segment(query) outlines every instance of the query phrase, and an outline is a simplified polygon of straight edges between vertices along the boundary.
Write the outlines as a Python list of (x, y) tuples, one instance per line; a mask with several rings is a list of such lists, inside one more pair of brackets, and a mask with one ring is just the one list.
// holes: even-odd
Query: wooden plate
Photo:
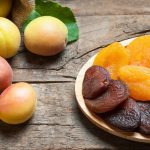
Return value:
[[(104, 122), (100, 117), (93, 113), (89, 111), (84, 102), (83, 96), (82, 93), (82, 85), (84, 76), (87, 69), (91, 66), (92, 66), (94, 59), (96, 55), (94, 55), (82, 68), (79, 73), (76, 80), (75, 87), (75, 91), (77, 102), (79, 106), (82, 111), (91, 122), (92, 122), (100, 128), (110, 133), (119, 137), (121, 137), (130, 140), (140, 142), (150, 143), (150, 136), (146, 136), (141, 134), (137, 132), (126, 132), (118, 129)], [(135, 38), (133, 38), (120, 42), (123, 46), (129, 45), (128, 44)]]

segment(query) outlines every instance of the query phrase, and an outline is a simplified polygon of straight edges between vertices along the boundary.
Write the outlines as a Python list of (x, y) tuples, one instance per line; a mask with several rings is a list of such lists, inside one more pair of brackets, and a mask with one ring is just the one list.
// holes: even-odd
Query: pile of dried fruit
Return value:
[(149, 93), (150, 85), (150, 63), (149, 59), (150, 53), (150, 35), (145, 35), (147, 36), (142, 36), (137, 38), (130, 43), (127, 47), (123, 47), (120, 43), (116, 42), (101, 50), (97, 55), (94, 61), (93, 66), (86, 71), (83, 83), (83, 96), (85, 100), (85, 103), (90, 110), (95, 113), (100, 114), (105, 121), (116, 127), (123, 130), (130, 131), (138, 131), (145, 134), (150, 134), (150, 101), (150, 91)]

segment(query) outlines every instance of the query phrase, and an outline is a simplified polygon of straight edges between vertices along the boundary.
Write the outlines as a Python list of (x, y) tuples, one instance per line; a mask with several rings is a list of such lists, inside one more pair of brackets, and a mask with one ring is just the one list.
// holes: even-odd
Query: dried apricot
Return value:
[(128, 87), (127, 89), (126, 83), (125, 85), (122, 81), (116, 80), (112, 80), (107, 90), (96, 98), (94, 99), (85, 99), (85, 103), (90, 110), (96, 113), (102, 113), (112, 110), (128, 98), (129, 96)]
[(137, 102), (139, 108), (141, 112), (141, 122), (139, 128), (139, 132), (146, 134), (150, 134), (150, 103), (148, 102)]
[(139, 108), (136, 102), (133, 99), (129, 99), (125, 101), (119, 105), (116, 109), (111, 111), (107, 113), (104, 113), (102, 116), (106, 122), (107, 122), (114, 126), (119, 128), (120, 129), (128, 131), (133, 131), (138, 127), (140, 123), (140, 119), (141, 117)]
[(150, 35), (144, 35), (146, 36), (142, 36), (138, 37), (130, 43), (127, 47), (127, 50), (128, 48), (131, 56), (130, 63), (130, 64), (137, 65), (142, 65), (148, 67), (150, 67), (150, 58), (149, 60), (150, 56)]
[(130, 92), (130, 96), (135, 99), (137, 100), (146, 101), (150, 100), (150, 68), (149, 68), (142, 66), (126, 65), (128, 66), (124, 66), (120, 68), (118, 74), (120, 79), (125, 82), (128, 86)]
[(128, 50), (119, 43), (117, 42), (114, 43), (106, 47), (101, 50), (100, 51), (97, 55), (95, 59), (93, 64), (96, 65), (101, 66), (105, 68), (109, 71), (110, 74), (112, 79), (117, 79), (118, 77), (118, 69), (123, 66), (126, 65), (128, 65), (130, 60), (130, 56)]
[(111, 79), (109, 73), (106, 69), (99, 66), (93, 66), (87, 69), (89, 70), (86, 71), (83, 83), (83, 92), (82, 90), (83, 96), (84, 98), (88, 98), (90, 99), (95, 98), (99, 95), (105, 90), (106, 90), (108, 86), (110, 83)]

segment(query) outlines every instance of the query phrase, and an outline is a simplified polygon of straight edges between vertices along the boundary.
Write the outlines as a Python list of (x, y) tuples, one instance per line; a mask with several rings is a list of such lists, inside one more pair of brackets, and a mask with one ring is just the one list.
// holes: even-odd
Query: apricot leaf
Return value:
[(55, 17), (59, 19), (67, 26), (68, 30), (68, 43), (78, 40), (79, 36), (79, 29), (75, 18), (73, 13), (70, 8), (66, 7), (63, 7), (59, 4), (55, 2), (53, 2), (49, 0), (35, 0), (35, 8), (28, 17), (23, 24), (22, 30), (24, 31), (26, 27), (30, 22), (31, 21), (41, 16), (51, 16)]

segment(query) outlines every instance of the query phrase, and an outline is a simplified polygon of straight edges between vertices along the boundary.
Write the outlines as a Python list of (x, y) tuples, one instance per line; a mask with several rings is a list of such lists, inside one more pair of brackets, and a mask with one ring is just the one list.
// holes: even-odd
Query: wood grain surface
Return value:
[(117, 150), (115, 149), (128, 150), (132, 149), (141, 150), (139, 149), (146, 150), (150, 149), (150, 145), (128, 141), (114, 136), (101, 130), (91, 123), (82, 113), (78, 108), (75, 98), (74, 87), (75, 80), (78, 72), (85, 62), (98, 51), (98, 49), (103, 47), (114, 41), (121, 41), (133, 37), (150, 33), (150, 1), (148, 0), (104, 0), (55, 0), (61, 3), (65, 6), (71, 7), (75, 14), (80, 28), (80, 39), (76, 42), (67, 46), (66, 50), (60, 54), (54, 57), (42, 57), (31, 54), (24, 48), (23, 43), (18, 54), (13, 58), (9, 60), (9, 62), (13, 68), (14, 72), (14, 82), (22, 81), (26, 81), (34, 85), (38, 95), (38, 106), (34, 116), (31, 120), (23, 125), (11, 126), (1, 123), (0, 124), (0, 150), (45, 150), (72, 149), (76, 150), (78, 149), (85, 150), (83, 149), (92, 150)]

